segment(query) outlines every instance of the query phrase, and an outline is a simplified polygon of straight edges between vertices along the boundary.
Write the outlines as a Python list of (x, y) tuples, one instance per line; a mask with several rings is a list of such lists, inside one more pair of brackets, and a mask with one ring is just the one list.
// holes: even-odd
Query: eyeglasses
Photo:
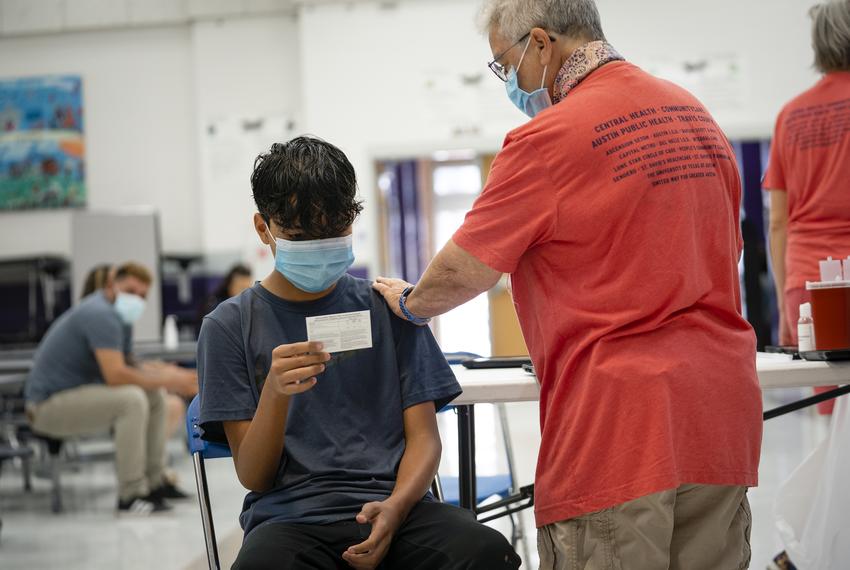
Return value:
[(503, 57), (512, 49), (523, 42), (530, 34), (530, 32), (524, 35), (516, 42), (487, 64), (490, 69), (501, 81), (506, 82), (507, 80), (507, 71), (504, 65), (498, 62)]

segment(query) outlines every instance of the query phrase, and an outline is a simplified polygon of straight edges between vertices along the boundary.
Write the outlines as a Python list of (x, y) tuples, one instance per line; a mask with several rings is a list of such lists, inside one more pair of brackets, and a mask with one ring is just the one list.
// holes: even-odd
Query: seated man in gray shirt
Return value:
[[(398, 320), (368, 282), (345, 274), (352, 262), (351, 226), (360, 211), (353, 168), (339, 148), (314, 138), (298, 137), (257, 158), (251, 183), (258, 212), (254, 217), (256, 232), (275, 254), (275, 270), (261, 282), (217, 307), (203, 322), (198, 345), (201, 421), (207, 439), (228, 441), (238, 477), (248, 490), (240, 520), (246, 535), (233, 569), (290, 569), (383, 568), (392, 570), (511, 569), (519, 567), (519, 558), (502, 535), (476, 521), (470, 512), (435, 501), (428, 491), (442, 454), (435, 412), (458, 395), (461, 389), (429, 329)], [(371, 347), (328, 354), (320, 341), (307, 342), (307, 318), (367, 311), (363, 325), (371, 330)]]
[(152, 280), (150, 272), (140, 264), (128, 263), (117, 268), (104, 288), (86, 297), (76, 306), (63, 313), (49, 328), (35, 353), (33, 366), (25, 386), (28, 414), (37, 433), (59, 439), (114, 430), (116, 466), (119, 488), (118, 510), (122, 513), (145, 515), (169, 509), (164, 499), (186, 497), (183, 493), (164, 478), (165, 413), (164, 388), (191, 397), (197, 390), (197, 379), (193, 373), (159, 374), (135, 369), (127, 359), (132, 346), (132, 324), (143, 312), (147, 293)]

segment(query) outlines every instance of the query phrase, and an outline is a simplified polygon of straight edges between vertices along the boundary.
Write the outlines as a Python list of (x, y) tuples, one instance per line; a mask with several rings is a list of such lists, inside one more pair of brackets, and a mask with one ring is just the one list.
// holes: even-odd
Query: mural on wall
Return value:
[(82, 82), (79, 76), (47, 76), (40, 77), (0, 80), (0, 210), (16, 210), (42, 208), (81, 207), (86, 205), (82, 96)]

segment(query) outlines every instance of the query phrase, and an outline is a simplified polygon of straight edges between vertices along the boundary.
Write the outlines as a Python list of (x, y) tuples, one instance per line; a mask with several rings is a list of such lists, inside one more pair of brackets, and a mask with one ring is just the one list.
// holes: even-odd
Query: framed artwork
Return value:
[(51, 208), (73, 208), (86, 206), (85, 164), (85, 150), (83, 134), (82, 82), (79, 76), (46, 76), (38, 77), (0, 80), (0, 211)]

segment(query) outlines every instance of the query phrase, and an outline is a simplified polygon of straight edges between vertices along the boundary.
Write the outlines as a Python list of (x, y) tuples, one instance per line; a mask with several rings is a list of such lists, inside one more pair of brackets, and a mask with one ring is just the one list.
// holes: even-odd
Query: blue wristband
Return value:
[(414, 287), (410, 286), (403, 291), (399, 299), (399, 308), (407, 320), (416, 325), (423, 325), (428, 323), (431, 319), (415, 317), (407, 308), (405, 302), (406, 297), (413, 291)]

